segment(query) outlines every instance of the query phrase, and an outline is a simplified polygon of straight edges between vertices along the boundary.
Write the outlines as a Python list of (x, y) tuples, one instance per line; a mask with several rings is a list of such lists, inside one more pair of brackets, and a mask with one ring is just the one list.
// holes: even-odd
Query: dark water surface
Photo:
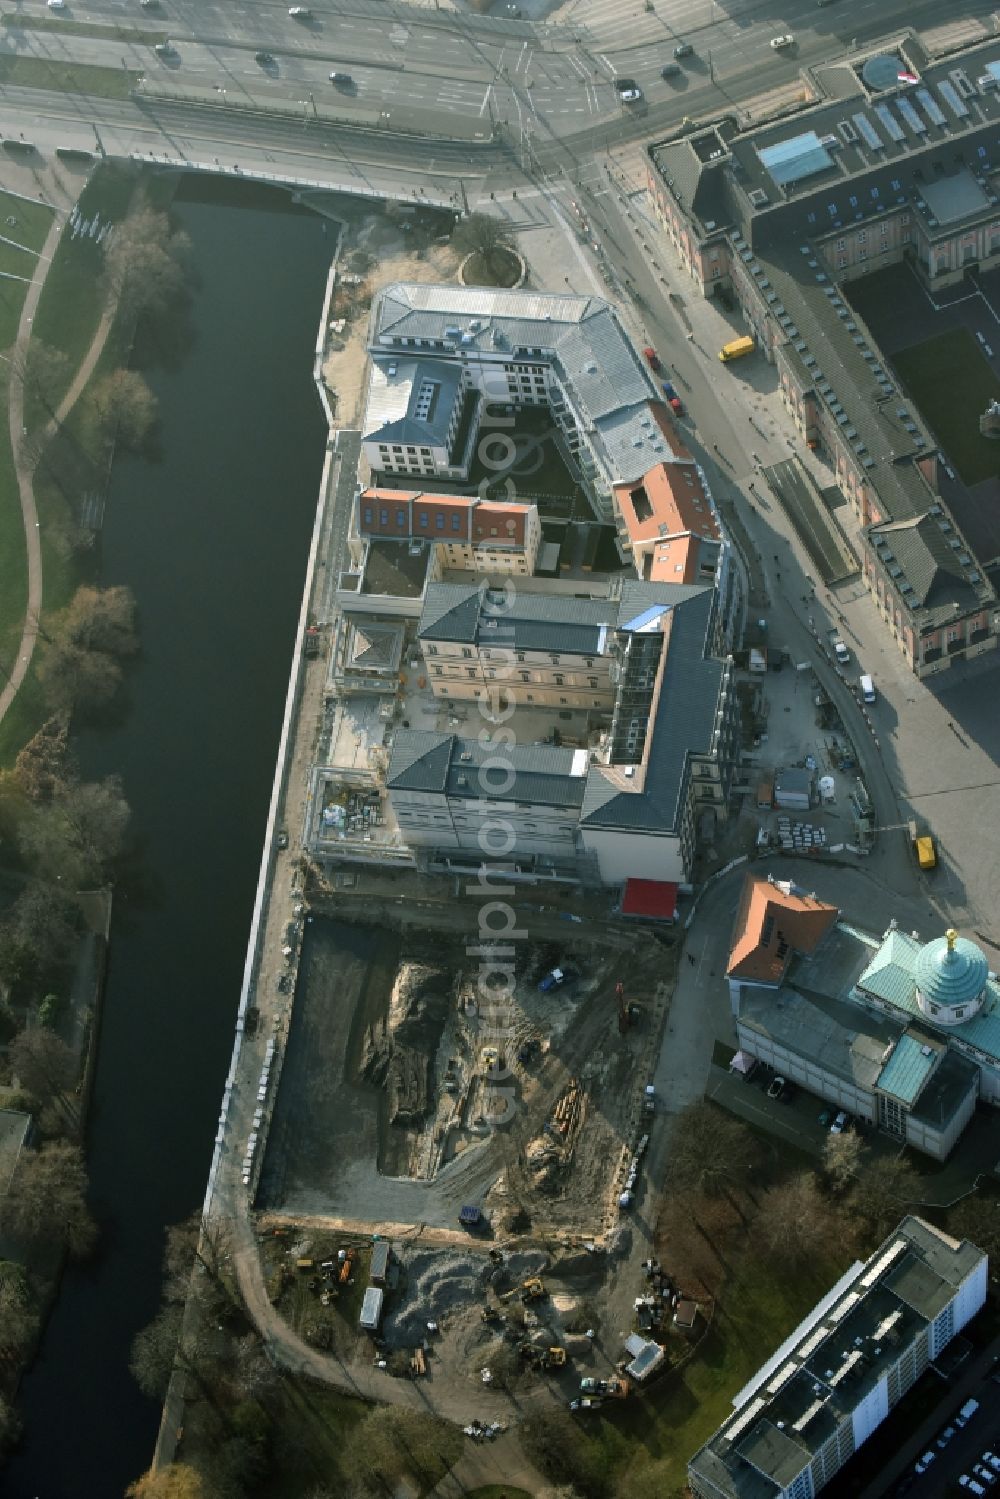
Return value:
[(115, 1499), (149, 1462), (160, 1411), (138, 1392), (127, 1367), (131, 1338), (157, 1311), (164, 1224), (184, 1217), (202, 1200), (232, 1036), (267, 807), (324, 447), (324, 426), (311, 379), (312, 354), (335, 231), (310, 214), (288, 211), (283, 197), (225, 193), (200, 182), (178, 198), (175, 211), (192, 238), (195, 283), (188, 338), (179, 319), (166, 332), (161, 361), (146, 370), (160, 403), (162, 456), (158, 463), (126, 457), (115, 465), (101, 551), (101, 582), (130, 584), (138, 601), (144, 655), (131, 676), (129, 706), (119, 725), (82, 738), (80, 755), (85, 776), (121, 773), (141, 848), (140, 869), (117, 897), (88, 1151), (94, 1205), (104, 1233), (98, 1259), (66, 1275), (37, 1364), (23, 1385), (26, 1442), (0, 1478), (4, 1499)]

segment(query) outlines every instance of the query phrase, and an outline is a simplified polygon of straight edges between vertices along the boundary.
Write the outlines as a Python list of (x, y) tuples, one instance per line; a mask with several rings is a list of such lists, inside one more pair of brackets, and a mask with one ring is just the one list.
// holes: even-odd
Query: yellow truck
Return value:
[(912, 820), (908, 824), (908, 831), (915, 858), (921, 870), (930, 870), (936, 866), (936, 851), (933, 837), (926, 830), (918, 831), (917, 823)]
[(732, 362), (753, 352), (755, 348), (755, 341), (753, 337), (748, 335), (727, 343), (718, 354), (719, 360), (724, 363)]

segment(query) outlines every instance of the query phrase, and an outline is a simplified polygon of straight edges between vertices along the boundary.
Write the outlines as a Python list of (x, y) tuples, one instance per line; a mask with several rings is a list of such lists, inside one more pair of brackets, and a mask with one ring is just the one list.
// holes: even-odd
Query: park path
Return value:
[[(25, 533), (28, 581), (25, 617), (15, 662), (0, 694), (0, 723), (8, 711), (27, 673), (37, 641), (43, 598), (43, 580), (40, 529), (33, 487), (33, 466), (25, 453), (24, 382), (20, 370), (11, 364), (8, 399), (10, 438)], [(86, 386), (103, 351), (113, 320), (113, 309), (105, 307), (91, 343), (55, 413), (44, 429), (42, 442), (49, 442), (69, 415)], [(15, 347), (23, 355), (30, 340), (33, 320), (52, 258), (66, 221), (57, 216), (53, 221), (38, 258), (38, 272), (29, 287), (22, 310)]]

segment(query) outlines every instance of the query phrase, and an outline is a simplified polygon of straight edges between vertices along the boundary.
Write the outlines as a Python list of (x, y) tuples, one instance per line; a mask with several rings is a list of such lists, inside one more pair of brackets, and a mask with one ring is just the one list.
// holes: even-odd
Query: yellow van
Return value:
[(727, 363), (750, 354), (755, 349), (755, 339), (751, 336), (745, 336), (725, 345), (719, 353), (720, 362)]

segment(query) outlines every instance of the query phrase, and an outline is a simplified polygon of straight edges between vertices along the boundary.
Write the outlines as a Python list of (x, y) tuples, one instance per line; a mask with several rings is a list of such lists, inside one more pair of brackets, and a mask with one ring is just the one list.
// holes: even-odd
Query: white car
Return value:
[[(830, 1134), (839, 1134), (844, 1131), (848, 1122), (848, 1115), (844, 1110), (837, 1113), (833, 1122), (830, 1126)], [(929, 1455), (933, 1458), (933, 1453)]]
[(791, 34), (783, 34), (770, 39), (770, 47), (775, 50), (783, 50), (791, 47), (794, 43), (794, 36)]
[(914, 1466), (917, 1473), (923, 1473), (932, 1464), (936, 1455), (932, 1450), (927, 1450)]
[(309, 8), (302, 6), (296, 5), (289, 8), (288, 16), (299, 19), (307, 19), (311, 18), (311, 12)]
[(66, 7), (65, 0), (47, 0), (47, 7), (53, 10), (64, 10)]
[(641, 89), (636, 80), (629, 78), (617, 78), (614, 85), (620, 101), (626, 103), (636, 102), (643, 97)]
[(833, 642), (833, 648), (836, 659), (841, 665), (849, 663), (850, 659), (850, 652), (841, 638), (836, 638)]

